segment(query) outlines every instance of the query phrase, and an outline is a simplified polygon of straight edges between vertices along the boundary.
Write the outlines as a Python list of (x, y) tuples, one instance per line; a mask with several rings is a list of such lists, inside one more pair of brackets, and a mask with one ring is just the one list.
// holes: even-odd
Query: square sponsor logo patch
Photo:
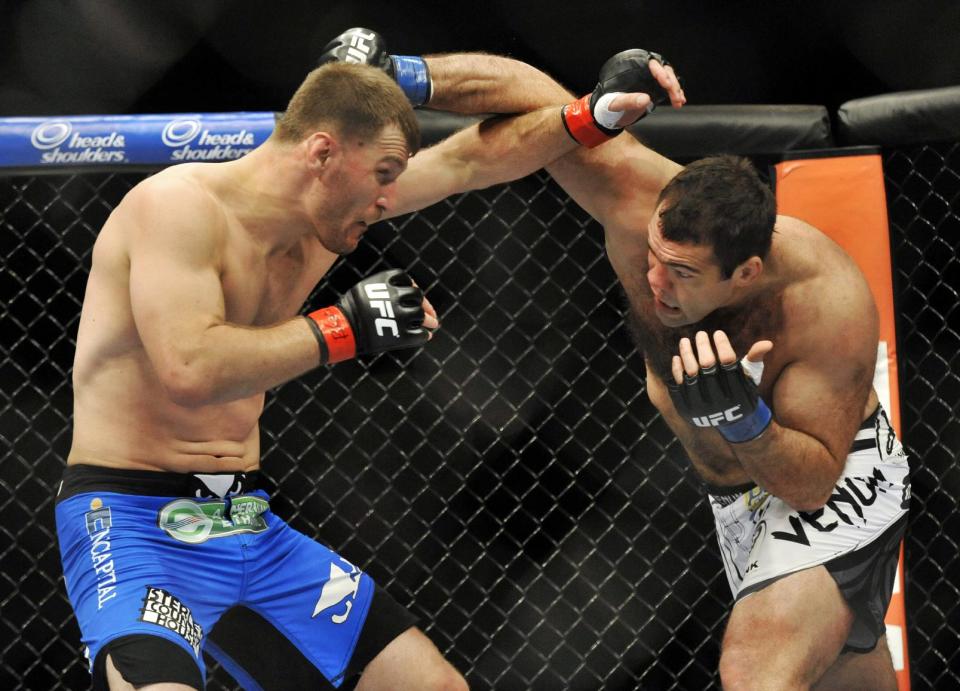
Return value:
[(191, 610), (175, 597), (163, 589), (147, 586), (140, 615), (140, 620), (147, 623), (152, 623), (179, 634), (193, 649), (197, 658), (200, 653), (200, 645), (203, 633), (202, 627), (194, 622)]

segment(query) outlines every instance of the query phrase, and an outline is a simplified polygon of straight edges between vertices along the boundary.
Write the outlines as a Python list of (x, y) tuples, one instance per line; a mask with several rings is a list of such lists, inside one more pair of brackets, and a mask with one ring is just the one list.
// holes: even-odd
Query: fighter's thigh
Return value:
[(159, 636), (136, 634), (113, 639), (100, 649), (92, 664), (92, 686), (95, 691), (127, 691), (131, 689), (147, 689), (151, 691), (182, 691), (186, 689), (202, 689), (204, 685), (204, 673), (192, 656), (179, 645)]
[(294, 673), (303, 679), (303, 687), (322, 688), (359, 673), (376, 655), (416, 622), (413, 616), (373, 582), (369, 575), (328, 548), (271, 516), (271, 539), (253, 539), (247, 547), (251, 569), (243, 605), (226, 613), (212, 633), (207, 650), (238, 678), (247, 676), (265, 689), (276, 688)]
[(767, 673), (771, 677), (809, 685), (819, 678), (834, 662), (845, 644), (854, 617), (833, 579), (824, 566), (816, 566), (784, 577), (737, 602), (732, 611), (723, 640), (721, 656), (721, 675), (726, 685), (735, 686), (731, 681), (743, 675)]
[(218, 595), (200, 576), (207, 562), (215, 561), (202, 546), (183, 547), (156, 528), (156, 511), (146, 500), (102, 494), (92, 498), (80, 494), (57, 506), (58, 538), (67, 589), (92, 666), (97, 662), (102, 650), (124, 637), (162, 638), (183, 650), (202, 673), (203, 665), (200, 653), (203, 634), (225, 607), (217, 607)]
[(107, 654), (104, 661), (105, 671), (104, 677), (109, 691), (155, 691), (199, 691), (202, 685), (171, 682), (150, 683), (136, 686), (132, 682), (127, 680), (117, 668), (111, 656)]
[(440, 652), (425, 634), (417, 628), (410, 628), (387, 645), (365, 668), (356, 689), (360, 691), (375, 691), (386, 690), (397, 691), (429, 689), (440, 689), (451, 691), (467, 688), (466, 682), (451, 664), (445, 660)]
[(848, 652), (841, 655), (813, 687), (813, 691), (860, 691), (865, 688), (874, 691), (897, 691), (898, 685), (886, 636), (881, 636), (875, 648), (867, 653)]

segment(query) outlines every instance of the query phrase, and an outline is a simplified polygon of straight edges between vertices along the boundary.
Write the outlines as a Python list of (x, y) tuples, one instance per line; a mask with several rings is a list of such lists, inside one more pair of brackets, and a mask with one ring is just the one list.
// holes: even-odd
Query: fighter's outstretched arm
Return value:
[[(563, 104), (575, 95), (540, 69), (513, 58), (483, 53), (456, 53), (452, 54), (430, 55), (424, 57), (432, 82), (432, 93), (428, 106), (434, 109), (467, 114), (490, 113), (514, 114), (527, 112), (553, 104)], [(672, 68), (653, 60), (650, 64), (651, 75), (663, 90), (663, 94), (675, 108), (686, 102), (683, 90)]]
[[(486, 187), (526, 176), (580, 146), (571, 136), (564, 125), (560, 106), (549, 106), (526, 114), (488, 120), (462, 130), (437, 145), (422, 151), (412, 158), (406, 171), (398, 181), (397, 198), (388, 216), (395, 216), (429, 206), (453, 194)], [(650, 99), (646, 94), (618, 94), (608, 104), (610, 111), (622, 113), (621, 120), (628, 122), (635, 120), (645, 112)]]
[[(594, 149), (576, 146), (563, 138), (558, 117), (541, 113), (471, 128), (417, 155), (400, 182), (395, 214), (416, 210), (453, 194), (522, 177), (545, 165), (571, 196), (604, 225), (644, 228), (657, 192), (680, 168), (625, 135)], [(389, 55), (383, 38), (369, 29), (354, 28), (328, 42), (320, 61), (358, 61), (377, 66), (392, 75), (414, 104), (464, 113), (520, 113), (569, 103), (572, 94), (546, 74), (523, 62), (495, 55), (468, 53), (421, 57)], [(645, 100), (652, 95), (679, 108), (686, 100), (673, 69), (660, 63), (657, 55), (635, 50), (615, 55), (600, 70), (602, 84), (607, 76), (630, 74), (629, 79), (614, 78), (617, 87), (607, 91), (646, 92)]]
[[(616, 234), (619, 229), (643, 233), (660, 189), (680, 170), (680, 166), (644, 146), (631, 136), (623, 135), (597, 148), (573, 147), (565, 154), (546, 164), (546, 168), (571, 197), (611, 232)], [(570, 92), (545, 73), (527, 64), (510, 58), (492, 55), (467, 53), (425, 57), (433, 85), (430, 107), (464, 113), (519, 112), (561, 103), (571, 98)], [(681, 107), (687, 100), (672, 68), (651, 59), (649, 66), (651, 75), (673, 107)]]

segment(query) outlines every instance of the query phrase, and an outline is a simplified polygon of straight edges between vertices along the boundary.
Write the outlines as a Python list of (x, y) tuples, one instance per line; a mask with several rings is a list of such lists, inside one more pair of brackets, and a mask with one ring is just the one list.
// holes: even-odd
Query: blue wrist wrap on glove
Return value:
[(431, 96), (432, 86), (427, 66), (423, 58), (416, 56), (389, 55), (393, 65), (394, 78), (414, 106), (421, 106), (428, 102)]
[(728, 441), (732, 443), (744, 443), (757, 438), (766, 430), (772, 419), (772, 413), (763, 399), (758, 397), (755, 411), (733, 422), (719, 425), (717, 427), (718, 432)]

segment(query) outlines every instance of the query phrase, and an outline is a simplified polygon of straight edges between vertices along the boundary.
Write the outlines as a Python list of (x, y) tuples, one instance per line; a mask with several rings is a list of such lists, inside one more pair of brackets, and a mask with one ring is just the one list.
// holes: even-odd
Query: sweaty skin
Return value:
[[(656, 197), (682, 167), (623, 135), (595, 150), (576, 150), (546, 166), (553, 179), (603, 227), (607, 254), (625, 292), (631, 329), (646, 358), (648, 395), (686, 450), (699, 476), (714, 485), (733, 487), (754, 481), (794, 511), (813, 511), (825, 504), (842, 472), (857, 429), (877, 406), (872, 384), (878, 348), (878, 317), (870, 290), (854, 262), (829, 238), (799, 219), (778, 215), (769, 256), (749, 259), (724, 279), (710, 248), (666, 241), (661, 235)], [(823, 564), (787, 575), (735, 603), (724, 633), (719, 668), (724, 689), (897, 688), (892, 662), (883, 635), (874, 649), (866, 654), (843, 653), (855, 614)], [(706, 363), (708, 339), (714, 339), (725, 363), (748, 355), (765, 363), (760, 389), (775, 418), (758, 439), (731, 445), (715, 430), (695, 428), (677, 414), (665, 384), (673, 378), (674, 357), (681, 355), (688, 371)], [(434, 83), (433, 106), (463, 112), (522, 112), (570, 98), (568, 92), (543, 73), (510, 59), (476, 55), (427, 57)], [(675, 107), (685, 99), (673, 88), (670, 99)], [(729, 345), (716, 335), (721, 329), (730, 339)]]
[[(74, 436), (68, 462), (175, 472), (251, 471), (259, 465), (258, 419), (264, 406), (264, 391), (317, 365), (319, 351), (307, 324), (291, 318), (341, 253), (354, 249), (368, 225), (378, 220), (392, 202), (396, 180), (407, 164), (407, 149), (396, 127), (329, 167), (329, 184), (350, 185), (356, 194), (321, 205), (320, 187), (262, 176), (283, 148), (268, 144), (245, 159), (227, 163), (195, 163), (172, 167), (138, 184), (112, 213), (97, 240), (79, 328), (74, 374)], [(272, 327), (259, 333), (243, 327)]]
[[(635, 334), (647, 358), (649, 396), (688, 451), (696, 471), (708, 482), (736, 486), (752, 479), (799, 510), (819, 506), (831, 492), (860, 422), (872, 413), (877, 400), (871, 386), (878, 341), (877, 313), (869, 289), (854, 262), (829, 238), (798, 219), (778, 215), (771, 253), (750, 286), (722, 280), (709, 248), (658, 242), (655, 212), (659, 191), (683, 168), (627, 136), (621, 136), (595, 149), (577, 149), (545, 166), (553, 178), (585, 210), (603, 226), (607, 255), (626, 293)], [(759, 340), (770, 339), (774, 346), (768, 356), (760, 391), (775, 412), (775, 422), (761, 440), (731, 448), (714, 430), (696, 430), (678, 417), (664, 387), (681, 338), (701, 331), (726, 330), (740, 358)], [(427, 57), (435, 87), (434, 106), (464, 112), (487, 109), (520, 112), (571, 97), (565, 89), (532, 67), (509, 59), (467, 55)], [(686, 101), (669, 67), (663, 83), (675, 107)], [(699, 274), (680, 271), (669, 263), (695, 263)], [(401, 189), (397, 208), (407, 207), (406, 190)]]
[[(114, 210), (97, 239), (80, 322), (74, 368), (74, 429), (68, 463), (175, 472), (251, 471), (259, 466), (259, 418), (264, 406), (264, 392), (318, 366), (319, 348), (307, 321), (296, 316), (306, 298), (340, 255), (353, 251), (370, 224), (458, 193), (522, 177), (578, 146), (565, 131), (556, 106), (488, 124), (471, 127), (410, 159), (400, 129), (392, 124), (370, 141), (344, 140), (321, 130), (295, 145), (269, 140), (246, 157), (233, 162), (184, 164), (170, 168), (138, 184)], [(610, 104), (628, 124), (644, 114), (650, 98), (643, 94), (622, 94)], [(433, 307), (424, 299), (426, 329), (439, 327)], [(402, 173), (404, 194), (397, 192)]]
[[(873, 299), (855, 264), (833, 241), (800, 220), (780, 215), (771, 253), (759, 283), (755, 286), (739, 319), (714, 320), (713, 325), (729, 334), (735, 353), (742, 358), (758, 340), (772, 340), (773, 347), (764, 358), (763, 376), (759, 387), (761, 396), (774, 406), (780, 427), (792, 426), (817, 440), (835, 461), (825, 463), (819, 486), (828, 493), (839, 474), (857, 426), (876, 409), (877, 397), (870, 385), (876, 356), (876, 321), (871, 319)], [(640, 324), (634, 331), (647, 347), (648, 396), (687, 450), (698, 473), (711, 485), (732, 486), (758, 480), (767, 489), (808, 484), (816, 466), (779, 464), (775, 459), (751, 465), (742, 448), (728, 444), (718, 434), (694, 428), (677, 414), (665, 385), (672, 373), (666, 367), (676, 353), (680, 336), (693, 339), (700, 325), (671, 328), (664, 323), (678, 311), (660, 305), (649, 280), (627, 291), (632, 316)], [(648, 272), (674, 273), (664, 281), (671, 302), (676, 300), (677, 283), (701, 280), (697, 275), (670, 268), (645, 264)], [(798, 403), (819, 399), (823, 408), (811, 417)], [(818, 429), (815, 420), (820, 420), (833, 416), (834, 424)], [(851, 313), (865, 316), (851, 320)], [(783, 494), (794, 495), (789, 488)]]

